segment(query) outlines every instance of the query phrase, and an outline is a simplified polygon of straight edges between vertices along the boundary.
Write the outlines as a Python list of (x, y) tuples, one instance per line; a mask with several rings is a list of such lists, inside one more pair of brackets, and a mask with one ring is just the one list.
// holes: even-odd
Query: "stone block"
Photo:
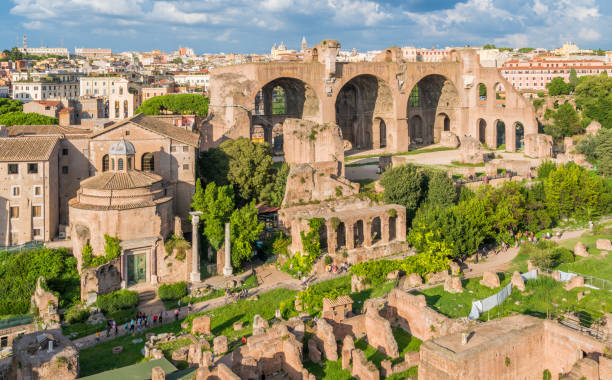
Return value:
[(228, 340), (226, 336), (218, 336), (214, 338), (213, 343), (213, 351), (216, 356), (221, 355), (227, 352), (228, 350)]
[(521, 291), (525, 291), (525, 282), (524, 280), (518, 271), (514, 271), (511, 281), (513, 287), (515, 287)]
[(211, 323), (210, 316), (206, 315), (205, 315), (194, 318), (192, 328), (192, 333), (195, 334), (209, 334), (211, 333), (210, 324)]
[(416, 273), (411, 273), (403, 277), (399, 280), (398, 287), (403, 290), (408, 290), (418, 286), (420, 286), (424, 283), (420, 275)]
[(584, 287), (584, 277), (580, 276), (573, 276), (567, 283), (565, 286), (565, 290), (568, 291), (574, 288), (580, 287)]
[(171, 357), (174, 365), (178, 365), (179, 362), (187, 361), (189, 352), (189, 346), (188, 346), (177, 349), (173, 352)]
[(460, 277), (449, 277), (445, 280), (444, 285), (444, 290), (450, 293), (462, 293), (463, 291), (461, 279)]
[(201, 344), (200, 343), (196, 343), (189, 346), (188, 353), (187, 362), (189, 367), (191, 368), (195, 367), (199, 367), (202, 360), (203, 348)]
[(235, 322), (234, 321), (233, 326), (234, 331), (239, 331), (243, 329), (244, 327), (243, 328), (243, 323), (241, 322)]
[(577, 242), (574, 248), (574, 254), (578, 256), (584, 257), (588, 257), (589, 255), (585, 245), (581, 242)]
[(381, 374), (385, 379), (393, 374), (392, 368), (392, 364), (390, 360), (386, 359), (381, 362)]
[(151, 380), (165, 380), (166, 376), (165, 371), (160, 367), (155, 367), (152, 369), (152, 373)]
[(453, 275), (457, 275), (459, 274), (461, 270), (459, 264), (453, 261), (454, 262), (451, 262), (449, 266), (450, 274)]
[(163, 352), (159, 349), (153, 349), (151, 353), (151, 355), (153, 358), (154, 359), (160, 359), (164, 357), (164, 356)]
[(596, 248), (600, 250), (603, 250), (608, 251), (612, 250), (612, 242), (608, 239), (597, 239), (596, 244)]
[(258, 328), (262, 328), (265, 329), (269, 328), (269, 324), (267, 320), (261, 317), (261, 316), (257, 314), (254, 316), (253, 323), (253, 327), (254, 329)]
[(396, 280), (399, 276), (399, 270), (395, 270), (387, 274), (386, 278), (389, 280)]
[(459, 139), (455, 133), (448, 131), (443, 131), (441, 132), (440, 141), (440, 145), (444, 147), (453, 148), (453, 149), (459, 147)]
[(436, 283), (441, 283), (445, 281), (449, 276), (448, 271), (442, 271), (435, 273), (431, 273), (426, 276), (428, 285), (429, 284)]
[(416, 366), (420, 365), (420, 352), (418, 351), (410, 351), (406, 353), (404, 357), (404, 361), (406, 362), (409, 367)]
[(202, 360), (200, 364), (200, 367), (209, 367), (213, 365), (213, 353), (210, 351), (204, 351), (202, 356)]
[(492, 289), (496, 288), (500, 286), (500, 281), (498, 276), (497, 273), (488, 271), (483, 273), (483, 278), (480, 282), (481, 285), (488, 287)]
[(346, 369), (350, 368), (350, 363), (352, 356), (352, 352), (355, 348), (354, 341), (351, 335), (346, 335), (343, 341), (342, 352), (342, 368), (346, 370)]

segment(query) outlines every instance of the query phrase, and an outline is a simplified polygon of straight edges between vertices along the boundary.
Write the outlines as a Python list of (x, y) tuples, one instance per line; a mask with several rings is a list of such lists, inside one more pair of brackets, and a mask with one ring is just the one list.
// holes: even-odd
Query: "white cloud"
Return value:
[(538, 15), (543, 15), (549, 11), (549, 9), (547, 5), (543, 3), (539, 0), (535, 0), (534, 3), (533, 7), (533, 11)]
[(179, 9), (174, 3), (164, 1), (155, 2), (151, 13), (151, 17), (157, 20), (175, 22), (185, 24), (190, 24), (205, 23), (210, 21), (209, 16), (203, 13), (185, 12)]
[(294, 4), (292, 0), (264, 0), (261, 4), (261, 8), (268, 11), (277, 12), (285, 10), (293, 6), (294, 6)]
[(591, 28), (583, 28), (580, 30), (579, 37), (582, 39), (588, 41), (593, 41), (598, 40), (601, 38), (601, 34), (597, 31)]
[(44, 25), (41, 21), (35, 20), (34, 21), (22, 23), (23, 27), (30, 30), (39, 30), (43, 28), (44, 26)]
[(328, 6), (334, 13), (334, 20), (342, 25), (353, 25), (374, 26), (387, 19), (390, 18), (390, 14), (386, 13), (377, 2), (362, 0), (328, 0)]

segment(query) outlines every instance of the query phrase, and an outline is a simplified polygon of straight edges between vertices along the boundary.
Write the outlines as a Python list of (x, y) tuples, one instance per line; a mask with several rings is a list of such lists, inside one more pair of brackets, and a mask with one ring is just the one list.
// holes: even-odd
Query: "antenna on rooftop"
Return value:
[(25, 49), (27, 49), (27, 35), (24, 34), (23, 37), (22, 43), (22, 47)]

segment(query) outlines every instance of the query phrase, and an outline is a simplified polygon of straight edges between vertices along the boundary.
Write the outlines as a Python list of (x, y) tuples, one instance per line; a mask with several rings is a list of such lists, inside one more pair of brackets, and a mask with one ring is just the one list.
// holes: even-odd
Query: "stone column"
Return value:
[(405, 241), (407, 232), (406, 229), (406, 213), (405, 209), (402, 210), (398, 212), (397, 211), (396, 228), (396, 239), (399, 241)]
[(346, 246), (347, 250), (351, 250), (355, 248), (354, 243), (354, 223), (347, 224), (349, 223), (345, 222), (346, 230), (346, 235), (345, 233), (346, 239)]
[(121, 288), (124, 289), (126, 288), (127, 280), (127, 259), (124, 252), (123, 251), (120, 255), (120, 263), (121, 283)]
[(233, 272), (231, 261), (231, 251), (230, 228), (230, 223), (226, 223), (225, 226), (225, 261), (223, 271), (224, 276), (227, 277), (232, 276)]
[(373, 220), (374, 219), (370, 218), (368, 220), (364, 220), (363, 227), (363, 231), (364, 241), (363, 243), (364, 247), (371, 247), (372, 245), (372, 224)]
[(151, 258), (150, 263), (151, 261), (151, 267), (150, 271), (151, 275), (150, 277), (150, 281), (153, 285), (158, 283), (157, 270), (157, 249), (159, 242), (158, 240), (152, 247), (150, 252)]
[(329, 254), (335, 254), (337, 249), (337, 231), (333, 229), (331, 221), (326, 221), (327, 239), (327, 244), (328, 248), (327, 249)]
[(202, 215), (202, 212), (197, 211), (193, 212), (190, 212), (192, 225), (192, 270), (190, 276), (190, 282), (200, 282), (200, 272), (199, 263), (200, 259), (199, 254), (199, 232), (198, 228), (200, 215)]
[(389, 230), (389, 223), (390, 217), (387, 211), (386, 215), (382, 215), (381, 218), (381, 243), (385, 243), (389, 242), (389, 235), (390, 237)]

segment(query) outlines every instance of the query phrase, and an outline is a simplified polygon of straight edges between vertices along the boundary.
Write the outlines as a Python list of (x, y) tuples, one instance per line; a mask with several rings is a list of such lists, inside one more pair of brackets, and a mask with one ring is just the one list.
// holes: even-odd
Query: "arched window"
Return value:
[(129, 157), (127, 159), (127, 170), (132, 170), (132, 159), (133, 158)]
[(106, 155), (104, 155), (102, 159), (102, 171), (105, 172), (109, 170), (109, 158), (108, 154)]
[(111, 170), (115, 170), (115, 159), (112, 159), (111, 162)]
[(118, 170), (123, 170), (124, 168), (124, 162), (122, 158), (119, 158), (118, 161)]
[(123, 103), (124, 113), (124, 118), (127, 118), (128, 116), (128, 101), (126, 100), (125, 99)]
[(141, 167), (143, 171), (153, 171), (155, 170), (154, 163), (154, 157), (152, 153), (144, 153), (141, 160)]
[(272, 114), (277, 115), (282, 115), (286, 114), (286, 96), (284, 88), (280, 86), (276, 86), (273, 90), (272, 95)]
[(119, 95), (123, 95), (123, 87), (120, 87), (119, 90)]

